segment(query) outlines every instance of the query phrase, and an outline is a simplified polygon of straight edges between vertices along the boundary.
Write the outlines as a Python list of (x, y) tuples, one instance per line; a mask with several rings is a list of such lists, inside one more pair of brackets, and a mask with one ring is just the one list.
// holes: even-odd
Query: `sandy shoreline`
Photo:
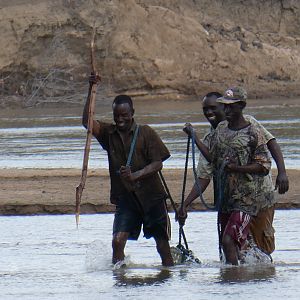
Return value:
[[(24, 215), (47, 214), (70, 214), (74, 213), (75, 195), (75, 188), (79, 184), (80, 180), (81, 171), (76, 169), (5, 169), (0, 171), (0, 187), (2, 192), (0, 196), (0, 215)], [(109, 194), (110, 186), (108, 170), (89, 170), (85, 189), (82, 198), (81, 213), (102, 213), (114, 211), (114, 206), (109, 203)], [(288, 170), (288, 174), (290, 182), (290, 189), (286, 195), (278, 195), (278, 201), (277, 208), (284, 209), (300, 208), (300, 185), (298, 184), (300, 176), (300, 170)], [(182, 169), (165, 169), (163, 173), (173, 198), (175, 202), (179, 205), (181, 198), (183, 171)], [(203, 194), (208, 202), (212, 202), (212, 191), (211, 187)], [(189, 171), (189, 178), (186, 190), (188, 192), (193, 183), (192, 171)], [(192, 208), (194, 210), (205, 210), (197, 199)], [(273, 174), (276, 174), (276, 170), (273, 170)]]

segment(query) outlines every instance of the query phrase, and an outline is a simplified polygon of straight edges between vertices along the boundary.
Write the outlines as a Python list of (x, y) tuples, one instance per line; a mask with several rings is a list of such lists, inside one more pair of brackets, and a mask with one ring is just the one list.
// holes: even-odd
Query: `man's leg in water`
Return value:
[(232, 239), (230, 235), (225, 234), (223, 237), (222, 242), (222, 244), (226, 261), (227, 264), (238, 265), (238, 256), (237, 247), (234, 240)]
[(250, 230), (251, 216), (241, 211), (234, 211), (230, 214), (221, 214), (220, 217), (222, 229), (222, 245), (226, 259), (226, 263), (236, 265), (238, 265), (238, 257), (239, 251), (244, 245), (247, 239)]
[(159, 238), (155, 238), (157, 251), (160, 255), (162, 261), (162, 265), (165, 266), (173, 266), (174, 264), (170, 249), (169, 241), (165, 239)]
[(112, 245), (113, 251), (112, 263), (115, 264), (120, 261), (124, 260), (125, 256), (124, 250), (126, 245), (127, 240), (129, 236), (129, 232), (118, 232), (113, 235)]
[(126, 195), (126, 197), (120, 198), (119, 205), (116, 206), (116, 209), (113, 226), (113, 237), (112, 242), (113, 254), (112, 261), (114, 264), (120, 261), (124, 260), (125, 256), (124, 250), (128, 239), (137, 240), (139, 236), (141, 228), (142, 222), (141, 215), (140, 217), (140, 212), (135, 209), (132, 205), (128, 204), (131, 200), (130, 195)]

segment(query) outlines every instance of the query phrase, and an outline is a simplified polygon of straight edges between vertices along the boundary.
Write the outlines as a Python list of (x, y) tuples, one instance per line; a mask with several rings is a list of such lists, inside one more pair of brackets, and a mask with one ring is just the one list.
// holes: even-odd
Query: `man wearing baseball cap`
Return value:
[(218, 202), (222, 199), (221, 211), (219, 218), (221, 225), (221, 243), (225, 256), (226, 262), (231, 264), (238, 265), (240, 250), (245, 247), (250, 229), (251, 220), (257, 216), (261, 208), (270, 206), (274, 201), (273, 189), (271, 181), (265, 180), (265, 176), (269, 174), (271, 163), (266, 144), (263, 131), (258, 124), (253, 124), (246, 119), (243, 114), (243, 110), (246, 106), (247, 94), (243, 88), (239, 87), (234, 87), (226, 90), (223, 96), (217, 99), (217, 102), (224, 104), (224, 111), (227, 122), (221, 122), (215, 131), (212, 137), (209, 150), (203, 145), (199, 147), (203, 154), (212, 165), (215, 177), (222, 170), (225, 162), (225, 171), (224, 182), (217, 182), (216, 190), (220, 190)]
[(225, 91), (224, 96), (217, 99), (217, 102), (227, 104), (231, 104), (236, 103), (242, 101), (242, 102), (246, 102), (247, 97), (247, 93), (243, 88), (239, 87), (232, 87), (234, 88), (230, 88)]
[[(256, 245), (260, 250), (269, 255), (275, 250), (275, 242), (274, 229), (272, 225), (274, 216), (275, 202), (275, 197), (274, 199), (274, 203), (269, 203), (258, 212), (257, 216), (253, 217), (250, 227), (252, 241), (254, 241)], [(276, 183), (275, 188), (277, 188), (279, 193), (282, 194), (288, 191), (289, 186), (288, 178), (286, 174), (285, 166), (283, 156), (280, 148), (274, 136), (255, 119), (251, 116), (245, 115), (245, 119), (251, 123), (253, 123), (262, 129), (265, 141), (270, 152), (276, 163), (278, 172), (276, 179)], [(217, 99), (223, 97), (219, 92), (210, 92), (202, 99), (202, 108), (204, 114), (211, 126), (210, 130), (201, 141), (208, 147), (213, 134), (219, 123), (225, 120), (225, 115), (223, 109), (223, 104), (219, 105), (218, 106)], [(207, 162), (200, 154), (197, 170), (197, 176), (198, 176), (202, 192), (205, 190), (213, 176), (211, 168), (211, 164)], [(185, 200), (183, 206), (179, 212), (178, 220), (183, 226), (188, 215), (187, 214), (188, 208), (194, 200), (198, 198), (199, 194), (196, 182)], [(243, 99), (247, 99), (245, 90), (237, 88), (234, 90), (235, 94), (239, 93), (239, 97)], [(191, 124), (187, 123), (185, 126), (184, 130), (187, 134), (191, 134), (191, 131), (194, 130)], [(269, 186), (271, 186), (272, 178), (270, 172), (264, 179)], [(227, 93), (230, 99), (234, 94), (232, 89), (229, 89)], [(200, 140), (195, 132), (196, 143)]]
[[(256, 214), (251, 215), (250, 231), (255, 242), (261, 250), (269, 254), (274, 251), (275, 246), (274, 239), (274, 229), (272, 225), (274, 216), (275, 202), (275, 198), (272, 191), (274, 190), (272, 182), (271, 171), (265, 176), (261, 177), (253, 176), (253, 188), (257, 189), (256, 183), (260, 189), (260, 196), (257, 197), (254, 202), (259, 208)], [(239, 121), (234, 119), (236, 115), (233, 112), (236, 106), (245, 107), (247, 99), (247, 93), (242, 87), (234, 87), (225, 91), (224, 96), (216, 100), (220, 103), (223, 103), (227, 121), (231, 122), (231, 126)], [(278, 152), (278, 145), (274, 137), (268, 132), (258, 123), (251, 122), (252, 126), (256, 127), (258, 134), (261, 138), (263, 143), (268, 144), (269, 148), (275, 147), (275, 152)], [(282, 166), (277, 164), (281, 169)], [(230, 129), (230, 122), (228, 126)], [(283, 168), (284, 168), (284, 161), (283, 163)], [(280, 152), (282, 157), (281, 150)]]

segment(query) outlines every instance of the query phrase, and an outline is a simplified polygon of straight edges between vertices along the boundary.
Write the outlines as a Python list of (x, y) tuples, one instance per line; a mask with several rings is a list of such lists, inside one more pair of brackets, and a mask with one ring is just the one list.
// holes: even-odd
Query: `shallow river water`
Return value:
[[(113, 214), (83, 215), (78, 231), (76, 228), (74, 215), (54, 216), (0, 217), (1, 229), (0, 254), (0, 299), (169, 299), (299, 299), (300, 289), (300, 258), (299, 227), (300, 210), (286, 210), (276, 211), (274, 224), (276, 231), (276, 249), (273, 255), (274, 264), (228, 267), (221, 265), (218, 260), (216, 225), (216, 214), (212, 212), (198, 212), (190, 213), (185, 227), (185, 231), (190, 248), (203, 264), (180, 265), (170, 268), (162, 268), (153, 239), (147, 240), (141, 237), (137, 242), (129, 241), (126, 250), (128, 267), (122, 270), (113, 270), (111, 263), (111, 231)], [(178, 243), (178, 224), (174, 222), (174, 215), (171, 214), (173, 236), (171, 242), (172, 247)]]

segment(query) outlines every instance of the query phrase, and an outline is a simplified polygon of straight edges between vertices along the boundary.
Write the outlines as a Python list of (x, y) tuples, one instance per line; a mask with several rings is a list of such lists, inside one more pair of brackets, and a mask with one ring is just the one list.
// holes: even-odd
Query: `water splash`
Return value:
[(190, 263), (201, 264), (200, 260), (196, 257), (194, 255), (192, 251), (188, 249), (185, 249), (182, 245), (178, 245), (175, 247), (171, 247), (171, 253), (175, 265), (186, 263)]
[(113, 270), (115, 271), (121, 269), (125, 269), (123, 268), (128, 267), (132, 265), (131, 260), (130, 262), (130, 257), (128, 256), (127, 255), (124, 259), (124, 260), (119, 261), (115, 264), (113, 266)]
[(262, 251), (258, 248), (257, 247), (253, 247), (253, 248), (248, 249), (240, 252), (241, 258), (240, 260), (241, 264), (253, 265), (258, 264), (272, 264), (272, 259), (270, 255), (268, 255)]
[(106, 269), (111, 269), (111, 248), (106, 244), (99, 240), (95, 240), (95, 241), (91, 243), (88, 247), (86, 252), (85, 263), (86, 270), (89, 272), (94, 272)]

